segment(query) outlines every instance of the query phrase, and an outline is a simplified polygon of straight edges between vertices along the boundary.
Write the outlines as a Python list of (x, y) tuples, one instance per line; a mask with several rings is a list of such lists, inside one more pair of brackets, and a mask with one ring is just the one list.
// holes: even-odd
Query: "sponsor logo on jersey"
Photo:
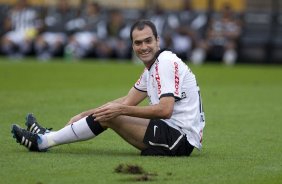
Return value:
[(177, 62), (174, 62), (174, 66), (175, 78), (175, 93), (174, 91), (175, 95), (179, 95), (179, 68)]
[(156, 70), (156, 74), (155, 78), (157, 82), (158, 92), (158, 94), (161, 94), (161, 85), (160, 78), (159, 74), (158, 65), (156, 65), (155, 70)]

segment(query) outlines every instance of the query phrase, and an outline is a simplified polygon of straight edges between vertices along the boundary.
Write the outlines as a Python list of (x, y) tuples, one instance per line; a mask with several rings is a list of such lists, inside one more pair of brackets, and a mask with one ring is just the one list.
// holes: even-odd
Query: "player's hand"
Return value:
[(64, 126), (67, 126), (74, 123), (75, 122), (81, 119), (82, 118), (83, 118), (82, 114), (79, 114), (71, 118), (67, 124)]
[(107, 121), (112, 119), (122, 114), (122, 107), (125, 106), (119, 103), (114, 103), (110, 102), (96, 109), (93, 115), (94, 116), (96, 121)]

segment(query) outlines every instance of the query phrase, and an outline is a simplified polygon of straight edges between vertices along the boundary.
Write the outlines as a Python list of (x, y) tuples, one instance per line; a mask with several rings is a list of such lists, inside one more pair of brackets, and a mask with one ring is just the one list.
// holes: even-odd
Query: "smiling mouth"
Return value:
[(142, 57), (147, 56), (150, 54), (150, 53), (151, 52), (148, 51), (140, 53), (140, 56), (144, 56)]

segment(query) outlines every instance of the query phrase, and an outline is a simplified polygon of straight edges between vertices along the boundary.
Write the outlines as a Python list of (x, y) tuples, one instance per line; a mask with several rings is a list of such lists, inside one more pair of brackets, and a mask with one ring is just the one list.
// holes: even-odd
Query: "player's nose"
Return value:
[(141, 47), (140, 45), (141, 50), (146, 50), (148, 47), (146, 43), (142, 42)]

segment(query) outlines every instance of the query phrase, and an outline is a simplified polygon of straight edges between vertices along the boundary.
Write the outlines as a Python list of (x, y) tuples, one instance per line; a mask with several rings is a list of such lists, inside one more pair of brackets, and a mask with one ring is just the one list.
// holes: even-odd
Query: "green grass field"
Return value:
[(0, 176), (0, 183), (7, 184), (23, 183), (32, 184), (89, 183), (141, 183), (136, 181), (137, 175), (115, 173), (115, 168), (120, 164), (126, 164), (139, 165), (147, 172), (152, 174), (150, 183), (163, 183), (220, 184), (224, 183), (233, 184), (269, 184), (282, 183), (282, 66), (239, 65), (228, 67), (218, 64), (206, 64), (200, 67), (190, 66), (196, 75), (201, 89), (206, 116), (206, 126), (204, 132), (203, 148), (201, 152), (194, 150), (191, 156), (186, 158), (150, 157), (139, 157), (139, 151), (127, 144), (110, 129), (94, 139), (89, 141), (55, 147), (46, 153), (34, 153), (17, 144), (10, 133), (10, 127), (12, 123), (17, 123), (23, 126), (25, 121), (25, 115), (30, 112), (34, 113), (43, 125), (57, 129), (61, 128), (73, 115), (126, 94), (128, 90), (135, 82), (143, 70), (143, 66), (126, 63), (114, 62), (92, 62), (88, 61), (68, 63), (57, 61), (46, 63), (40, 63), (31, 59), (20, 62), (11, 62), (1, 58), (0, 65), (0, 141), (1, 148), (0, 163), (1, 167)]

